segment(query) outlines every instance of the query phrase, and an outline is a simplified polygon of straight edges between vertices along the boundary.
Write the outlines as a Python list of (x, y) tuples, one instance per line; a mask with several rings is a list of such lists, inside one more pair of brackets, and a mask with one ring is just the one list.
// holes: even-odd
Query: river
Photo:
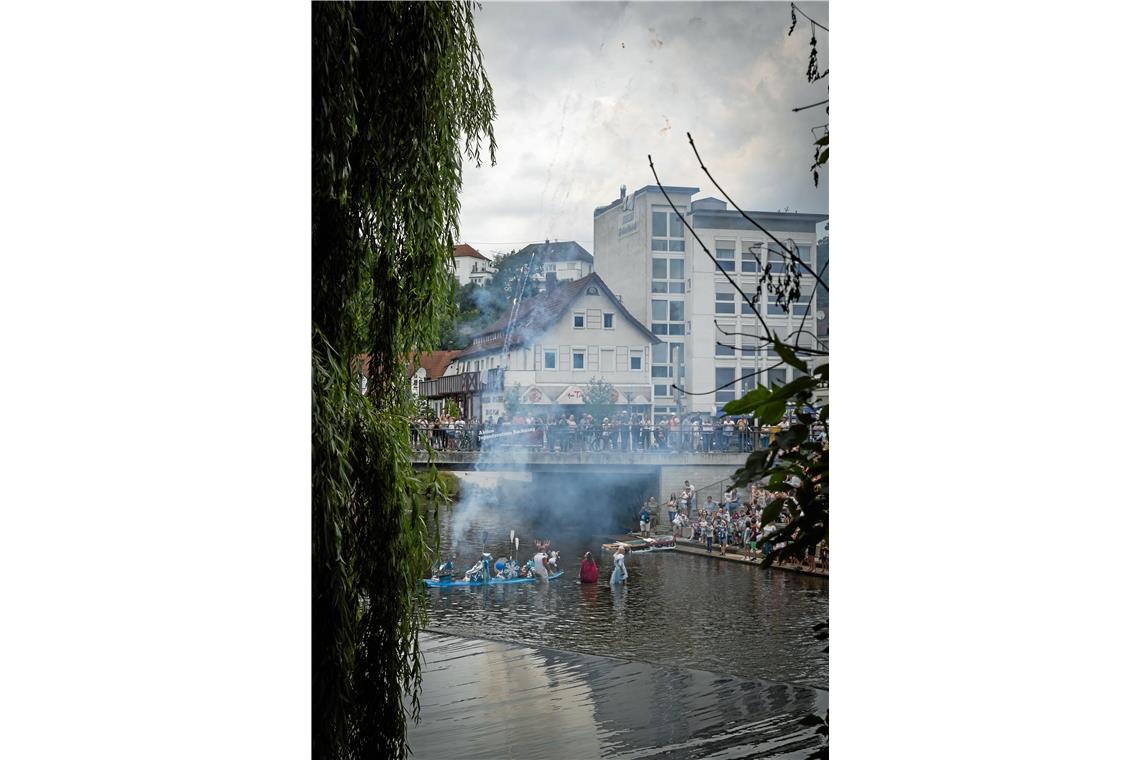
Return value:
[[(562, 553), (563, 577), (544, 584), (428, 590), (428, 629), (419, 639), (424, 656), (421, 723), (409, 726), (408, 741), (417, 758), (572, 758), (808, 758), (820, 747), (821, 737), (802, 721), (828, 712), (828, 661), (824, 643), (814, 637), (811, 626), (828, 619), (828, 580), (669, 551), (630, 555), (627, 586), (612, 588), (606, 583), (613, 558), (601, 555), (601, 544), (633, 523), (639, 484), (622, 481), (614, 490), (605, 480), (524, 480), (489, 495), (469, 487), (461, 504), (441, 512), (438, 522), (441, 557), (458, 553), (460, 570), (473, 564), (484, 549), (497, 558), (511, 553), (510, 530), (517, 531), (521, 559), (533, 556), (535, 538), (548, 538)], [(576, 583), (578, 560), (587, 549), (599, 559), (602, 583), (587, 586)]]

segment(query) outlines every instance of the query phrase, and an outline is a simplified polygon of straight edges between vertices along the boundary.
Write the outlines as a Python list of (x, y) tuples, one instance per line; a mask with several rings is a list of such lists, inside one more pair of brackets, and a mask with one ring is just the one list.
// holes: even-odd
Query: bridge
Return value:
[(749, 452), (706, 452), (663, 450), (637, 451), (609, 450), (595, 451), (591, 450), (551, 451), (535, 447), (512, 447), (502, 446), (473, 451), (436, 450), (430, 454), (425, 451), (412, 452), (413, 465), (423, 467), (432, 462), (440, 470), (465, 471), (477, 470), (491, 472), (525, 470), (536, 474), (569, 475), (581, 480), (611, 481), (614, 477), (637, 481), (645, 491), (656, 496), (659, 503), (663, 504), (671, 493), (679, 493), (686, 479), (698, 490), (698, 503), (703, 503), (708, 494), (719, 502), (720, 492), (747, 459)]

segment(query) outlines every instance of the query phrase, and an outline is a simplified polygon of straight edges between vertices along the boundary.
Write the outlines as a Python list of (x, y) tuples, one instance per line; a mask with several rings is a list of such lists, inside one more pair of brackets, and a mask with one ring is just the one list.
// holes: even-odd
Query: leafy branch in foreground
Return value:
[[(811, 28), (811, 35), (809, 43), (809, 57), (806, 75), (807, 81), (813, 84), (827, 77), (829, 73), (829, 68), (820, 73), (819, 62), (818, 44), (816, 33), (817, 28), (829, 33), (827, 27), (812, 19), (793, 3), (791, 3), (791, 23), (788, 33), (789, 37), (794, 32), (798, 21), (797, 11), (807, 19)], [(820, 128), (824, 129), (824, 134), (813, 143), (814, 149), (814, 159), (811, 168), (814, 183), (818, 188), (819, 176), (819, 170), (827, 164), (829, 156), (828, 145), (829, 136), (827, 123), (818, 127), (813, 128), (813, 135), (815, 130)], [(826, 99), (812, 105), (793, 108), (793, 113), (829, 103)]]

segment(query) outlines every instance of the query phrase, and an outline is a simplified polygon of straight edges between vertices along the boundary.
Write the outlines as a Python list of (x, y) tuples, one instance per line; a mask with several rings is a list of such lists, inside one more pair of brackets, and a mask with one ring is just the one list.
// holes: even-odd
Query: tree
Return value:
[(604, 379), (591, 378), (585, 385), (583, 392), (583, 411), (593, 416), (597, 422), (614, 412), (617, 396), (617, 392), (613, 385)]
[[(426, 617), (420, 579), (431, 561), (423, 511), (446, 497), (438, 475), (417, 476), (410, 463), (410, 421), (415, 411), (404, 374), (406, 359), (438, 340), (436, 319), (453, 307), (450, 259), (457, 233), (463, 153), (479, 164), (481, 142), (488, 138), (492, 163), (496, 151), (491, 125), (496, 112), (474, 31), (472, 3), (317, 3), (312, 6), (312, 620), (313, 757), (321, 758), (405, 758), (408, 753), (403, 697), (411, 696), (411, 718), (418, 721), (420, 670), (418, 633)], [(367, 391), (355, 381), (351, 362), (361, 354), (369, 355)]]
[(522, 389), (521, 384), (515, 383), (514, 385), (506, 389), (504, 393), (504, 408), (506, 416), (509, 420), (513, 420), (520, 409), (522, 404)]

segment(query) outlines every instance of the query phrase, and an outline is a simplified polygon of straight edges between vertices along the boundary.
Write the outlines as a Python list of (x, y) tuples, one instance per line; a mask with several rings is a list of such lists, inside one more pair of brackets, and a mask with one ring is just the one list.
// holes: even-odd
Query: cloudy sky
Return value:
[[(822, 107), (795, 114), (790, 109), (827, 98), (826, 80), (811, 86), (806, 81), (810, 27), (803, 17), (789, 38), (790, 6), (787, 2), (704, 3), (484, 3), (475, 24), (498, 109), (495, 131), (498, 147), (497, 166), (465, 167), (460, 238), (486, 253), (505, 252), (542, 239), (576, 240), (592, 253), (592, 210), (615, 199), (623, 182), (631, 191), (653, 182), (646, 155), (652, 154), (663, 184), (700, 186), (700, 197), (717, 193), (694, 160), (684, 133), (691, 132), (711, 172), (745, 209), (827, 212), (827, 170), (814, 188), (809, 169), (813, 159), (811, 128), (827, 121)], [(796, 3), (821, 24), (829, 27), (827, 3)], [(828, 67), (828, 32), (818, 31), (821, 70)]]

